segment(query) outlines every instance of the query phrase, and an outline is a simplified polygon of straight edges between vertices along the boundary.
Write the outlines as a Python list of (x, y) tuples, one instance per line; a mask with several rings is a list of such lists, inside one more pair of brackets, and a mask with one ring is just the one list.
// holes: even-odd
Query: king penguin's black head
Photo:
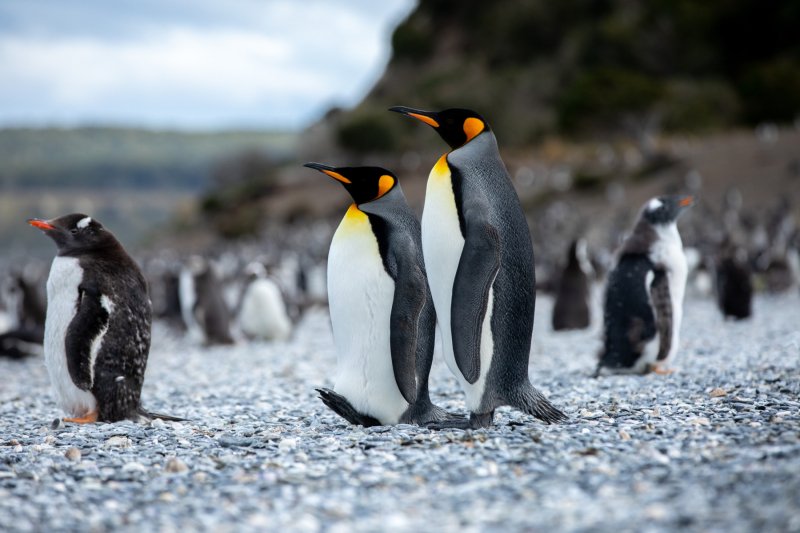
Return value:
[(653, 225), (667, 225), (675, 222), (685, 209), (693, 205), (693, 196), (671, 195), (669, 196), (662, 196), (651, 199), (644, 207), (642, 213), (643, 218)]
[(424, 111), (406, 107), (397, 106), (388, 109), (417, 119), (433, 127), (452, 149), (456, 149), (462, 146), (484, 131), (490, 131), (488, 123), (477, 113), (471, 110), (458, 108), (452, 108), (437, 112)]
[(29, 224), (42, 230), (48, 236), (54, 240), (58, 248), (58, 255), (75, 256), (111, 247), (120, 246), (115, 237), (102, 226), (99, 222), (84, 214), (71, 214), (49, 220), (35, 219), (28, 219)]
[(307, 163), (303, 166), (317, 170), (340, 182), (351, 195), (355, 203), (359, 205), (373, 201), (384, 196), (397, 185), (397, 178), (392, 172), (380, 167), (334, 167), (317, 163)]

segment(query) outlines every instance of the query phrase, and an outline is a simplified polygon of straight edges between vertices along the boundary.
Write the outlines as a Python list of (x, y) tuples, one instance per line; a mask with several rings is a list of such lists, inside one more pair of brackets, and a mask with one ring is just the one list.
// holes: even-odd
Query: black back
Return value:
[(733, 245), (728, 245), (723, 250), (717, 262), (716, 275), (717, 303), (724, 317), (729, 317), (739, 320), (750, 317), (752, 312), (752, 295), (753, 291), (752, 278), (752, 271), (748, 260), (747, 253), (744, 249)]
[(494, 300), (491, 323), (494, 340), (494, 357), (488, 380), (498, 385), (490, 391), (488, 386), (483, 401), (487, 410), (510, 402), (509, 398), (489, 397), (504, 391), (511, 391), (528, 382), (528, 367), (535, 306), (535, 286), (534, 257), (529, 228), (518, 197), (500, 155), (494, 135), (491, 131), (485, 131), (462, 147), (448, 154), (447, 161), (451, 171), (455, 198), (459, 214), (459, 221), (464, 232), (464, 206), (472, 197), (489, 199), (485, 204), (487, 222), (496, 229), (499, 242), (500, 266), (492, 286)]
[(222, 283), (211, 264), (207, 262), (205, 268), (195, 275), (194, 280), (196, 299), (193, 311), (198, 322), (203, 330), (207, 344), (233, 344), (234, 342), (231, 332), (232, 315), (225, 300), (222, 290)]
[(655, 317), (649, 299), (649, 292), (646, 282), (648, 273), (654, 270), (654, 264), (644, 254), (623, 254), (609, 276), (606, 292), (604, 307), (605, 346), (600, 358), (600, 365), (609, 368), (628, 368), (633, 367), (641, 355), (645, 344), (656, 336)]
[(553, 309), (552, 322), (553, 329), (557, 331), (573, 329), (582, 329), (588, 327), (590, 322), (590, 316), (588, 300), (589, 296), (589, 279), (581, 267), (577, 252), (578, 242), (573, 240), (568, 253), (568, 261), (561, 274), (558, 285)]
[[(113, 421), (136, 416), (141, 410), (140, 397), (150, 347), (152, 314), (146, 281), (137, 264), (120, 245), (114, 248), (106, 248), (103, 252), (83, 254), (78, 257), (85, 274), (81, 285), (87, 293), (106, 295), (112, 300), (114, 308), (107, 320), (108, 327), (95, 362), (92, 392), (97, 399), (99, 414), (98, 419), (102, 421)], [(97, 323), (91, 320), (79, 322), (77, 314), (67, 333), (67, 342), (82, 343), (90, 329), (96, 330)]]

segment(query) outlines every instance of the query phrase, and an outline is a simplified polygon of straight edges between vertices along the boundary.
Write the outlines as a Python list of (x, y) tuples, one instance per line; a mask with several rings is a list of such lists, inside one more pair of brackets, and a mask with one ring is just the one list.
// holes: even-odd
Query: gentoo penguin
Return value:
[(29, 224), (40, 229), (57, 244), (58, 253), (51, 266), (47, 287), (48, 301), (45, 328), (44, 349), (46, 365), (61, 408), (71, 416), (64, 421), (79, 423), (119, 421), (123, 419), (174, 418), (146, 412), (141, 406), (140, 397), (150, 345), (151, 325), (151, 306), (144, 277), (137, 265), (114, 236), (97, 221), (83, 214), (71, 214), (51, 220), (29, 219)]
[(730, 239), (722, 245), (717, 261), (716, 268), (717, 279), (716, 284), (718, 305), (725, 318), (731, 317), (738, 320), (749, 318), (752, 312), (752, 295), (753, 291), (752, 272), (746, 248), (737, 245)]
[(389, 110), (415, 118), (433, 127), (452, 149), (438, 160), (429, 176), (422, 220), (422, 245), (431, 289), (438, 317), (445, 361), (465, 392), (470, 419), (446, 421), (436, 427), (487, 427), (492, 424), (495, 408), (510, 405), (549, 423), (564, 419), (565, 415), (530, 384), (528, 371), (535, 303), (534, 259), (529, 228), (519, 200), (500, 155), (495, 137), (487, 122), (473, 110), (449, 109), (439, 112), (422, 111), (405, 107), (394, 107)]
[(691, 196), (662, 196), (651, 200), (644, 205), (634, 230), (623, 243), (608, 279), (604, 307), (604, 347), (600, 355), (596, 376), (600, 374), (603, 368), (615, 373), (646, 373), (652, 371), (663, 374), (672, 372), (663, 367), (677, 352), (688, 266), (676, 222), (680, 214), (694, 202)]
[(186, 266), (181, 270), (179, 282), (180, 301), (183, 319), (191, 336), (202, 340), (206, 345), (229, 344), (235, 343), (231, 334), (231, 313), (225, 300), (220, 280), (213, 263), (199, 256), (191, 256)]
[(582, 239), (576, 239), (571, 243), (568, 253), (567, 263), (562, 272), (559, 280), (552, 315), (552, 327), (556, 331), (587, 328), (590, 323), (589, 299), (590, 285), (588, 276), (590, 267), (586, 251), (586, 242)]
[(338, 356), (334, 390), (318, 389), (324, 403), (349, 422), (366, 426), (405, 423), (425, 424), (447, 418), (447, 413), (431, 403), (428, 390), (428, 379), (434, 351), (436, 314), (427, 282), (421, 246), (419, 223), (409, 207), (396, 176), (388, 170), (377, 167), (334, 167), (308, 162), (307, 167), (317, 170), (340, 182), (352, 197), (353, 201), (333, 237), (328, 256), (328, 296), (332, 327)]
[(237, 320), (242, 333), (251, 339), (268, 340), (286, 340), (290, 337), (292, 329), (292, 323), (289, 317), (281, 290), (277, 283), (267, 276), (266, 269), (262, 263), (254, 262), (246, 266), (247, 283), (243, 289)]

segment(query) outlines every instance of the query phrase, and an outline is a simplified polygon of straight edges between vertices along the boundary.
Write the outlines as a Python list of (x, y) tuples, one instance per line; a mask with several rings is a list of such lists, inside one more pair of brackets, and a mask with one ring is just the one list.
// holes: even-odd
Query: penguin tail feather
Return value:
[(148, 411), (143, 408), (139, 408), (137, 412), (138, 415), (145, 418), (149, 420), (160, 419), (166, 421), (171, 421), (180, 422), (185, 421), (188, 419), (165, 414), (152, 412)]
[(359, 413), (345, 397), (329, 389), (323, 388), (314, 389), (319, 393), (319, 397), (326, 406), (353, 425), (360, 425), (368, 427), (381, 425), (380, 421), (370, 416)]
[(539, 419), (549, 424), (564, 421), (568, 418), (566, 414), (556, 407), (540, 392), (527, 381), (523, 386), (516, 389), (508, 399), (510, 405)]

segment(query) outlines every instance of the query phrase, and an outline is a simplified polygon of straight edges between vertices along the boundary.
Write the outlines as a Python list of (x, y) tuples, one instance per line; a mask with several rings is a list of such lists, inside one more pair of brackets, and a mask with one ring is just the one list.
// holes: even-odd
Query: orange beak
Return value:
[(682, 198), (679, 203), (680, 208), (681, 207), (687, 207), (693, 205), (693, 198), (692, 196), (689, 196)]
[(53, 230), (57, 228), (46, 221), (39, 219), (28, 219), (28, 224), (34, 227), (44, 230)]

